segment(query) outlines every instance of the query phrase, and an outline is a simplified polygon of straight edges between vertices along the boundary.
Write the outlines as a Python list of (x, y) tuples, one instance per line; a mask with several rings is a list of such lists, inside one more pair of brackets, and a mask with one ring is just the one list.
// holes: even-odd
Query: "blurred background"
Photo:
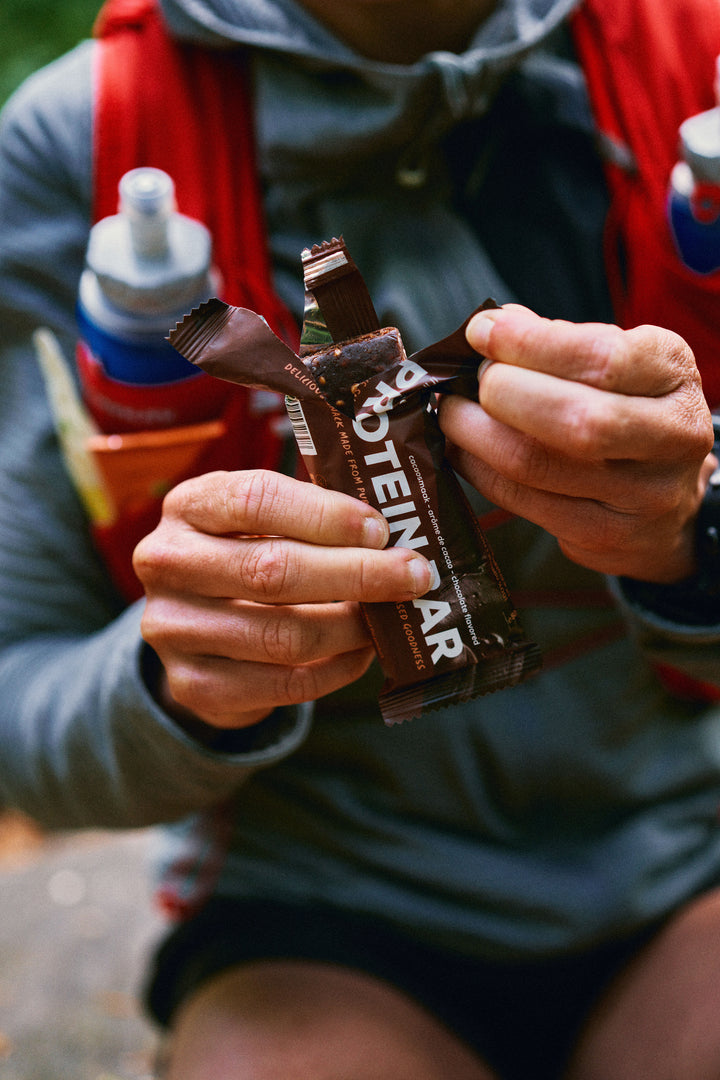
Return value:
[(74, 46), (83, 38), (89, 36), (96, 14), (102, 4), (99, 0), (30, 0), (0, 0), (0, 106), (23, 79), (30, 73)]
[[(158, 1033), (145, 1021), (139, 999), (148, 954), (162, 924), (151, 897), (152, 830), (112, 834), (96, 831), (48, 836), (22, 815), (0, 809), (0, 1080), (153, 1080)], [(102, 0), (0, 0), (0, 108), (26, 77), (89, 36)]]

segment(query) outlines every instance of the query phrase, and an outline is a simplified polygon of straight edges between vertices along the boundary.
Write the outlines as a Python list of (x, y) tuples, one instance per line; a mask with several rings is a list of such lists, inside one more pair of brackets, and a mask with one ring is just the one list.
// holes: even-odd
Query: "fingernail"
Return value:
[(389, 530), (385, 519), (372, 516), (365, 519), (363, 526), (363, 540), (364, 546), (379, 549), (384, 548), (387, 543), (389, 536)]
[(466, 328), (466, 339), (471, 346), (479, 352), (484, 353), (488, 345), (493, 325), (503, 310), (499, 308), (479, 312), (471, 319)]
[(496, 363), (496, 361), (485, 357), (480, 364), (477, 372), (478, 388), (479, 394), (481, 390), (483, 377), (490, 366)]
[(412, 579), (415, 595), (422, 595), (429, 589), (432, 577), (432, 569), (427, 560), (422, 557), (413, 557), (408, 563), (409, 571)]

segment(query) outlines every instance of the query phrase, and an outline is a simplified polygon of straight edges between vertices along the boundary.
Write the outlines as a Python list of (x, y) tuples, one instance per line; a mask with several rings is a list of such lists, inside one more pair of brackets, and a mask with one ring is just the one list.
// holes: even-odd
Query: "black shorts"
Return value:
[(602, 990), (655, 931), (656, 927), (578, 955), (546, 960), (499, 963), (467, 958), (420, 943), (390, 924), (330, 908), (214, 898), (196, 916), (178, 926), (162, 944), (156, 956), (146, 996), (149, 1010), (162, 1026), (170, 1025), (175, 1008), (203, 981), (225, 969), (252, 959), (273, 958), (307, 959), (345, 965), (374, 975), (396, 986), (423, 1005), (476, 1050), (478, 1054), (506, 1080), (558, 1080), (583, 1023)]

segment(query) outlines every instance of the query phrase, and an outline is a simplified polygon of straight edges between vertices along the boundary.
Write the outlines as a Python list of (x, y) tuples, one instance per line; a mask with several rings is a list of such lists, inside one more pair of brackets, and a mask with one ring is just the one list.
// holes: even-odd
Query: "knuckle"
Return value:
[[(346, 591), (349, 596), (361, 598), (372, 595), (377, 590), (379, 582), (379, 574), (377, 561), (370, 556), (362, 554), (357, 561), (348, 562), (347, 577), (348, 586)], [(388, 564), (393, 557), (403, 562), (407, 557), (405, 553), (406, 549), (398, 547), (388, 549), (392, 553), (387, 560)]]
[(631, 514), (616, 510), (599, 514), (592, 538), (593, 551), (604, 558), (613, 559), (620, 553), (642, 550), (646, 545), (649, 534), (657, 531), (670, 510), (660, 494), (657, 501), (657, 508), (646, 504), (642, 514)]
[(317, 635), (312, 633), (300, 620), (289, 616), (286, 610), (272, 616), (263, 624), (261, 645), (264, 653), (272, 663), (284, 666), (293, 666), (303, 661), (311, 654)]
[[(668, 364), (672, 370), (682, 373), (684, 377), (691, 377), (699, 379), (699, 375), (693, 352), (688, 343), (677, 333), (668, 329), (663, 329), (662, 334), (663, 345)], [(649, 333), (653, 328), (643, 328)], [(657, 333), (656, 327), (653, 333)]]
[(196, 624), (191, 614), (185, 612), (168, 598), (160, 595), (151, 599), (146, 603), (141, 620), (140, 628), (143, 639), (160, 653), (166, 654), (174, 660), (184, 652), (188, 653), (192, 652), (197, 642), (198, 634)]
[(268, 512), (278, 501), (280, 476), (269, 470), (248, 470), (230, 474), (224, 490), (229, 518), (242, 522), (243, 531), (261, 531)]
[(572, 448), (573, 454), (588, 460), (599, 460), (610, 456), (622, 435), (620, 428), (623, 418), (604, 402), (592, 402), (588, 399), (581, 403), (577, 402), (567, 416), (568, 445)]
[(161, 612), (157, 612), (157, 604), (148, 602), (145, 606), (141, 619), (140, 630), (143, 640), (152, 646), (156, 644), (165, 637), (166, 630), (166, 624)]
[(686, 448), (685, 457), (702, 460), (712, 451), (714, 442), (714, 433), (710, 411), (701, 391), (696, 394), (691, 393), (690, 398), (683, 411), (680, 427), (680, 436)]
[(174, 663), (167, 671), (168, 682), (171, 694), (178, 704), (201, 717), (206, 716), (217, 708), (217, 687), (215, 681), (210, 679), (197, 665)]
[(191, 493), (194, 486), (194, 479), (190, 479), (182, 482), (170, 489), (165, 495), (162, 502), (162, 507), (163, 515), (167, 517), (179, 517), (182, 513), (185, 506), (191, 497)]
[(577, 551), (603, 559), (613, 555), (619, 550), (624, 549), (633, 536), (636, 526), (634, 519), (616, 508), (600, 503), (586, 502), (584, 510), (566, 530), (564, 536), (558, 538), (562, 549)]
[(322, 688), (320, 684), (319, 669), (312, 665), (299, 665), (286, 668), (285, 681), (283, 693), (288, 704), (299, 704), (306, 701), (314, 700), (322, 695)]
[(281, 600), (291, 578), (288, 556), (281, 543), (271, 538), (249, 543), (242, 551), (236, 570), (237, 576), (245, 592), (265, 602), (277, 602)]
[(506, 472), (507, 478), (537, 487), (542, 488), (547, 481), (551, 468), (551, 459), (547, 448), (538, 439), (524, 438), (515, 441), (511, 448)]
[(515, 505), (522, 496), (524, 490), (523, 485), (500, 472), (493, 469), (486, 472), (483, 487), (483, 492), (489, 500), (499, 506), (510, 505)]
[[(519, 355), (533, 355), (536, 348), (538, 329), (538, 319), (534, 316), (528, 317), (524, 315), (508, 323), (492, 321), (491, 326), (488, 353), (493, 356), (497, 354), (501, 356), (503, 352), (503, 348), (495, 349), (494, 340), (500, 334), (502, 344), (503, 331), (507, 336), (508, 344), (512, 345), (512, 350)], [(547, 328), (551, 327), (550, 320), (541, 320), (542, 324)]]
[(133, 569), (144, 586), (149, 587), (164, 579), (175, 562), (176, 554), (170, 537), (163, 537), (158, 529), (141, 540), (136, 546), (133, 552), (132, 561)]
[(223, 481), (227, 474), (221, 471), (216, 471), (182, 481), (169, 490), (163, 500), (163, 516), (172, 518), (189, 516), (194, 512), (204, 512), (211, 507), (223, 485)]
[(684, 383), (700, 388), (701, 382), (693, 351), (683, 337), (670, 329), (648, 324), (643, 324), (625, 332), (625, 336), (630, 345), (629, 363), (632, 363), (636, 357), (653, 356), (660, 363), (659, 372), (664, 375), (664, 384), (661, 389), (660, 394)]
[(141, 581), (145, 581), (149, 580), (155, 562), (152, 548), (153, 546), (150, 537), (145, 537), (136, 546), (132, 555), (132, 562), (133, 568), (136, 574)]
[(627, 335), (618, 327), (612, 326), (605, 326), (589, 340), (587, 357), (591, 384), (597, 388), (609, 392), (616, 392), (622, 387), (623, 377), (630, 359)]

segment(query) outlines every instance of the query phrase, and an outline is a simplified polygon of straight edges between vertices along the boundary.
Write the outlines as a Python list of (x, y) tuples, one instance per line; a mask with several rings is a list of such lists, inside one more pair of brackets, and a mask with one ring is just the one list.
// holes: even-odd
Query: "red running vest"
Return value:
[(713, 408), (720, 407), (720, 361), (717, 354), (720, 337), (720, 271), (703, 275), (686, 268), (675, 248), (667, 216), (667, 195), (671, 170), (678, 156), (678, 126), (690, 116), (714, 107), (715, 58), (720, 54), (720, 4), (715, 0), (586, 0), (572, 20), (576, 48), (587, 78), (593, 111), (603, 147), (618, 151), (606, 155), (606, 177), (612, 199), (606, 234), (606, 264), (618, 323), (625, 328), (648, 323), (675, 329), (692, 347), (702, 376), (706, 398)]

